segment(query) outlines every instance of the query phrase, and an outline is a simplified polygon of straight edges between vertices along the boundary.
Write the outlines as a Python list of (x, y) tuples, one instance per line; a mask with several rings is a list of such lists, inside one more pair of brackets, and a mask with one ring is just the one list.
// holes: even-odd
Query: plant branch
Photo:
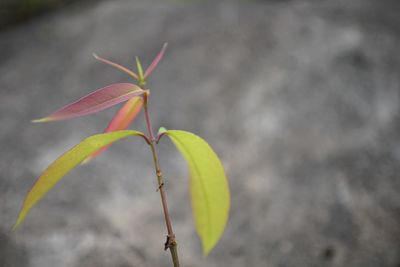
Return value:
[(145, 116), (146, 124), (148, 132), (149, 133), (151, 142), (155, 141), (155, 137), (153, 132), (151, 120), (148, 110), (148, 98), (149, 94), (150, 94), (148, 90), (145, 90), (145, 92), (143, 95), (144, 106)]
[(165, 250), (169, 249), (170, 251), (174, 267), (179, 267), (179, 261), (177, 249), (177, 244), (170, 217), (166, 198), (166, 194), (164, 188), (164, 182), (162, 173), (159, 162), (158, 155), (156, 148), (157, 141), (155, 137), (153, 132), (152, 125), (148, 109), (148, 96), (149, 94), (147, 90), (143, 96), (144, 100), (144, 109), (147, 128), (150, 136), (150, 143), (149, 143), (153, 157), (153, 160), (155, 168), (158, 184), (158, 189), (157, 189), (160, 193), (164, 215), (164, 217), (167, 229), (167, 238), (164, 247)]

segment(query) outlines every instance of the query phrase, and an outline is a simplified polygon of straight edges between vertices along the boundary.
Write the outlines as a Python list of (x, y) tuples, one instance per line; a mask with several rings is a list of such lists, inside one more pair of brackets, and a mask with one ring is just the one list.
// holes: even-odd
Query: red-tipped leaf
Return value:
[[(143, 106), (143, 99), (140, 97), (134, 97), (124, 104), (123, 106), (117, 113), (104, 131), (104, 133), (112, 132), (127, 129), (129, 126), (137, 116)], [(96, 157), (109, 148), (110, 144), (100, 149), (85, 159), (82, 163), (85, 164), (89, 162)]]
[(153, 71), (163, 57), (164, 54), (168, 44), (166, 43), (165, 42), (161, 50), (157, 55), (150, 65), (146, 70), (144, 74), (144, 79), (146, 79)]
[(138, 75), (132, 71), (125, 67), (121, 65), (108, 60), (100, 57), (97, 54), (93, 53), (93, 56), (98, 60), (104, 63), (112, 66), (128, 74), (134, 78), (134, 79), (138, 80)]
[(68, 119), (88, 115), (100, 111), (113, 106), (120, 103), (128, 100), (134, 97), (142, 95), (145, 92), (136, 85), (128, 83), (118, 83), (97, 90), (62, 108), (53, 113), (46, 117), (41, 119), (35, 120), (32, 122), (44, 122)]

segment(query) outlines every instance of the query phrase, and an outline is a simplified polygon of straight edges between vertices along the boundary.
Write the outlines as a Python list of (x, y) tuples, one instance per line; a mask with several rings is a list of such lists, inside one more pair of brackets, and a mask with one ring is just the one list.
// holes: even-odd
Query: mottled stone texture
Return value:
[[(31, 124), (29, 120), (44, 115), (92, 90), (117, 81), (130, 81), (128, 76), (95, 61), (91, 56), (92, 52), (133, 67), (135, 54), (147, 65), (165, 40), (169, 42), (169, 51), (147, 85), (152, 89), (151, 110), (155, 126), (193, 131), (210, 142), (223, 160), (231, 184), (232, 206), (230, 221), (223, 238), (207, 259), (201, 256), (200, 243), (194, 232), (187, 189), (187, 170), (183, 160), (166, 138), (160, 145), (161, 162), (167, 181), (166, 187), (183, 267), (255, 266), (298, 267), (336, 266), (373, 267), (398, 267), (400, 263), (400, 74), (400, 10), (398, 1), (353, 0), (325, 1), (144, 1), (103, 1), (84, 6), (76, 5), (12, 29), (0, 33), (0, 265), (10, 267), (36, 267), (171, 266), (169, 254), (163, 251), (165, 229), (149, 149), (141, 139), (124, 140), (89, 165), (75, 169), (32, 211), (23, 227), (15, 235), (8, 232), (15, 219), (24, 195), (42, 170), (56, 157), (86, 136), (102, 131), (116, 109), (83, 118), (59, 123)], [(133, 128), (144, 130), (143, 116)]]

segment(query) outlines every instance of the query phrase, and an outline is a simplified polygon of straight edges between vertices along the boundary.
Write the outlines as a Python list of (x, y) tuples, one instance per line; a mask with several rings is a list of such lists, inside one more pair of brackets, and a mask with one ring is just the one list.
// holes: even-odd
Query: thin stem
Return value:
[(150, 116), (148, 110), (148, 90), (144, 95), (144, 109), (147, 128), (150, 136), (150, 143), (149, 143), (153, 157), (154, 164), (158, 183), (158, 190), (160, 194), (164, 215), (164, 217), (167, 229), (167, 238), (164, 247), (165, 250), (169, 249), (170, 251), (174, 267), (179, 267), (179, 261), (177, 249), (177, 244), (170, 217), (166, 198), (166, 194), (164, 188), (164, 182), (162, 173), (160, 165), (156, 148), (156, 143), (157, 141), (154, 135), (151, 122)]
[(153, 132), (151, 120), (148, 110), (148, 100), (149, 92), (147, 89), (143, 95), (145, 116), (145, 117), (147, 129), (150, 136), (151, 141), (153, 142), (155, 139), (154, 133)]

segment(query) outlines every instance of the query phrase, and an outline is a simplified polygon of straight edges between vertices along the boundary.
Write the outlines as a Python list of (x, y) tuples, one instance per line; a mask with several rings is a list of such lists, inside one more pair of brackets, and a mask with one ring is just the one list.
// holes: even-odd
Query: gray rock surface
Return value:
[[(400, 53), (400, 6), (397, 1), (210, 1), (144, 1), (103, 1), (85, 6), (76, 5), (0, 34), (0, 267), (37, 267), (170, 266), (169, 254), (162, 251), (165, 229), (148, 147), (140, 140), (123, 140), (91, 164), (74, 170), (32, 211), (24, 225), (17, 233), (9, 233), (25, 194), (41, 171), (56, 157), (86, 136), (102, 131), (116, 109), (79, 119), (59, 123), (31, 124), (28, 120), (40, 117), (93, 90), (114, 82), (129, 81), (129, 77), (95, 61), (91, 55), (92, 51), (131, 67), (135, 55), (140, 55), (144, 63), (148, 63), (165, 41), (169, 42), (168, 52), (148, 83), (152, 91), (151, 110), (155, 126), (192, 131), (208, 140), (222, 158), (230, 181), (232, 200), (230, 221), (223, 238), (207, 259), (201, 256), (200, 244), (193, 227), (187, 189), (187, 171), (183, 160), (166, 139), (160, 145), (161, 162), (167, 181), (166, 187), (183, 266), (235, 267), (250, 266), (311, 266), (398, 267), (400, 263), (400, 132)], [(143, 116), (132, 127), (144, 131)]]
[(51, 11), (55, 9), (63, 7), (77, 0), (0, 0), (0, 31), (8, 27), (11, 27), (16, 24), (29, 22), (30, 19), (41, 15)]

